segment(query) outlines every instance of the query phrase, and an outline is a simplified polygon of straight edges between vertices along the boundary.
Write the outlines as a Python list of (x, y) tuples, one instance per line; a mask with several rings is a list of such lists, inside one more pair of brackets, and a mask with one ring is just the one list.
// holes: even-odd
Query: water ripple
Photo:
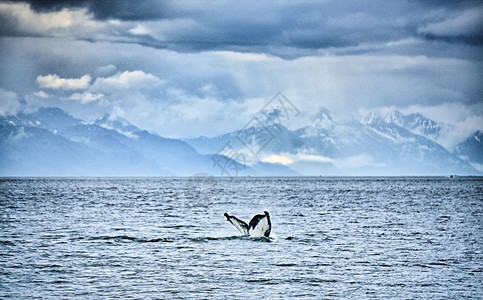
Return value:
[[(28, 299), (37, 298), (195, 298), (208, 299), (231, 298), (305, 299), (336, 298), (344, 299), (365, 298), (389, 299), (420, 298), (452, 299), (480, 298), (483, 293), (483, 202), (481, 196), (483, 182), (481, 178), (463, 178), (449, 181), (443, 178), (254, 178), (214, 179), (208, 182), (177, 178), (38, 178), (34, 179), (0, 179), (0, 298)], [(236, 229), (225, 220), (223, 213), (228, 212), (246, 220), (265, 210), (270, 211), (273, 226), (271, 238), (253, 238), (239, 235)]]

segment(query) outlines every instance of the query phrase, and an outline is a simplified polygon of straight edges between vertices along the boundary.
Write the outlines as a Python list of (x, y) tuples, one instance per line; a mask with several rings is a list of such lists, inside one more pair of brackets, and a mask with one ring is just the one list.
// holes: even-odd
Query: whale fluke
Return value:
[(266, 210), (263, 215), (259, 214), (254, 216), (248, 224), (234, 216), (231, 216), (226, 213), (224, 215), (228, 221), (236, 227), (240, 233), (244, 235), (248, 235), (254, 237), (264, 237), (262, 236), (269, 237), (271, 230), (271, 225), (269, 213)]

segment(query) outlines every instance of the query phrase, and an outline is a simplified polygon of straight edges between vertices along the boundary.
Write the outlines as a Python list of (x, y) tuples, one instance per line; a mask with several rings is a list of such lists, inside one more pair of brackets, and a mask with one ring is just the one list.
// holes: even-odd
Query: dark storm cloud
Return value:
[[(314, 50), (335, 48), (354, 47), (360, 45), (387, 43), (410, 38), (415, 38), (430, 41), (436, 40), (446, 42), (479, 45), (483, 43), (482, 23), (483, 6), (477, 1), (301, 1), (294, 2), (228, 1), (156, 1), (152, 0), (134, 1), (116, 0), (100, 1), (86, 0), (76, 1), (72, 0), (50, 1), (32, 0), (28, 2), (36, 12), (52, 12), (67, 8), (87, 8), (96, 21), (119, 20), (126, 26), (110, 31), (85, 34), (77, 38), (93, 41), (109, 41), (140, 44), (148, 47), (169, 49), (184, 52), (193, 52), (209, 50), (227, 50), (243, 52), (271, 53), (280, 56), (296, 57), (313, 54)], [(2, 35), (20, 35), (14, 20), (8, 20), (9, 16), (0, 16), (0, 22), (11, 26), (2, 26)], [(133, 30), (136, 23), (144, 26), (145, 32)]]
[[(435, 106), (453, 113), (458, 107), (467, 116), (476, 115), (471, 124), (481, 120), (482, 68), (481, 21), (483, 17), (483, 4), (471, 1), (354, 0), (342, 1), (172, 1), (55, 1), (5, 2), (0, 2), (0, 56), (5, 58), (0, 65), (0, 92), (12, 105), (23, 99), (31, 106), (56, 105), (91, 118), (109, 112), (124, 113), (133, 120), (146, 123), (147, 128), (169, 136), (192, 136), (196, 134), (219, 134), (243, 125), (260, 105), (276, 91), (282, 90), (304, 114), (305, 121), (294, 121), (303, 126), (321, 106), (343, 114), (357, 113), (359, 108), (372, 109), (392, 107), (402, 108), (421, 107), (430, 112)], [(84, 89), (69, 89), (70, 84), (84, 78)], [(8, 110), (15, 110), (19, 106), (9, 105)]]
[(111, 18), (125, 20), (141, 20), (165, 18), (170, 16), (170, 5), (168, 1), (146, 0), (133, 1), (125, 0), (104, 0), (100, 1), (94, 0), (30, 0), (28, 1), (13, 1), (16, 2), (26, 2), (30, 4), (33, 9), (39, 12), (54, 11), (66, 8), (80, 8), (84, 7), (89, 9), (97, 19), (102, 20)]

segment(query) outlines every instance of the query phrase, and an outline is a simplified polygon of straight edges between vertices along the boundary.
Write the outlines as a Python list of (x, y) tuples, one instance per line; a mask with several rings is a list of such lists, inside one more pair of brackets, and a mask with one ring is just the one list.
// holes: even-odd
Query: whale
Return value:
[(264, 211), (264, 214), (258, 214), (253, 217), (248, 224), (240, 219), (225, 212), (224, 215), (226, 217), (227, 221), (237, 228), (238, 231), (243, 235), (254, 237), (269, 237), (271, 230), (271, 223), (269, 213), (266, 211)]

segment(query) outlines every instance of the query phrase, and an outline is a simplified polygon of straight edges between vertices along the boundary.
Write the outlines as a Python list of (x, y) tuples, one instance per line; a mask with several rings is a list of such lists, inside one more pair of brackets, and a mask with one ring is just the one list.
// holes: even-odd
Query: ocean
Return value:
[[(0, 178), (0, 299), (27, 299), (229, 299), (483, 299), (483, 178), (404, 177), (360, 178), (355, 177), (237, 178), (218, 178), (199, 176), (188, 178)], [(255, 214), (270, 212), (272, 228), (270, 238), (245, 238), (222, 216), (226, 212), (248, 222)]]

